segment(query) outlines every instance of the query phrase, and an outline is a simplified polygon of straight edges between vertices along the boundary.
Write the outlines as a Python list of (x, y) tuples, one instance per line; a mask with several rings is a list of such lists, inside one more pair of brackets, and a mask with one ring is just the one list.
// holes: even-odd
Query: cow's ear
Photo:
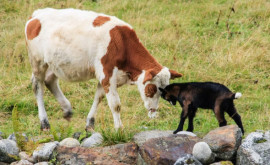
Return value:
[(182, 75), (184, 74), (178, 73), (178, 72), (173, 70), (169, 70), (169, 71), (171, 75), (170, 79), (174, 79), (180, 77), (184, 76)]
[(153, 80), (152, 79), (155, 75), (154, 71), (152, 70), (147, 70), (145, 73), (145, 75), (143, 83), (144, 85), (146, 82), (147, 81)]

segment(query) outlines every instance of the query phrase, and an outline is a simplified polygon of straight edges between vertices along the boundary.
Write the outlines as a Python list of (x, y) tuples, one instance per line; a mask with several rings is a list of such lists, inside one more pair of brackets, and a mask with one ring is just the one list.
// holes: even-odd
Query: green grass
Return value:
[[(0, 131), (9, 134), (13, 132), (12, 125), (12, 109), (16, 105), (19, 115), (19, 120), (25, 133), (35, 136), (46, 136), (46, 133), (40, 132), (40, 127), (36, 103), (30, 82), (31, 72), (24, 40), (24, 24), (35, 9), (48, 7), (61, 8), (75, 8), (91, 10), (117, 16), (132, 25), (140, 39), (150, 52), (161, 64), (184, 74), (184, 77), (170, 82), (207, 81), (215, 81), (226, 85), (233, 91), (242, 93), (243, 97), (235, 102), (236, 107), (241, 115), (246, 134), (256, 130), (270, 130), (270, 110), (270, 79), (270, 2), (266, 0), (248, 0), (242, 1), (226, 0), (184, 0), (178, 1), (136, 0), (132, 1), (126, 0), (99, 0), (95, 2), (88, 0), (48, 0), (44, 1), (38, 0), (1, 0), (0, 7)], [(148, 129), (175, 130), (179, 122), (180, 106), (173, 107), (163, 100), (160, 101), (159, 118), (150, 120), (147, 116), (147, 111), (144, 107), (136, 86), (124, 86), (118, 89), (122, 105), (121, 119), (126, 129), (120, 134), (113, 132), (113, 119), (105, 98), (99, 107), (96, 122), (96, 131), (104, 133), (108, 132), (107, 140), (108, 144), (129, 141), (135, 133)], [(86, 117), (93, 101), (97, 81), (94, 79), (86, 82), (76, 83), (59, 82), (65, 95), (72, 102), (74, 115), (70, 123), (63, 119), (61, 108), (53, 96), (46, 89), (44, 98), (49, 120), (55, 131), (61, 131), (64, 127), (68, 133), (64, 136), (69, 136), (70, 132), (84, 131)], [(212, 111), (199, 109), (194, 121), (195, 133), (202, 136), (219, 125)], [(232, 5), (236, 11), (228, 18)], [(235, 123), (226, 115), (229, 124)], [(227, 21), (229, 25), (231, 36), (226, 27)], [(216, 22), (220, 13), (220, 18), (217, 26)]]

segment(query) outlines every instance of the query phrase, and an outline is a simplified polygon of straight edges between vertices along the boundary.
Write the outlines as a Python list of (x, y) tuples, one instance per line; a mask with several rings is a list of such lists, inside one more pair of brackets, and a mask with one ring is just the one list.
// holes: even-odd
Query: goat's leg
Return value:
[(70, 119), (72, 116), (72, 108), (70, 103), (66, 97), (65, 97), (60, 88), (58, 83), (58, 79), (52, 71), (49, 70), (46, 72), (45, 83), (46, 86), (49, 90), (55, 97), (61, 106), (64, 112), (64, 115), (63, 115), (65, 119), (70, 120)]
[(219, 127), (226, 126), (227, 124), (227, 122), (224, 116), (224, 111), (220, 108), (220, 104), (216, 105), (215, 104), (214, 112), (217, 119), (219, 123)]
[(172, 133), (175, 134), (178, 132), (183, 130), (184, 123), (187, 117), (188, 111), (188, 105), (186, 104), (184, 104), (182, 110), (182, 112), (180, 118), (180, 122), (177, 129)]
[(99, 104), (103, 98), (105, 94), (104, 90), (100, 83), (98, 83), (97, 89), (95, 94), (94, 101), (91, 108), (89, 113), (87, 117), (86, 124), (86, 131), (89, 131), (94, 129), (95, 118), (96, 112), (97, 114), (97, 109)]
[(237, 112), (237, 111), (234, 106), (233, 103), (232, 103), (228, 109), (227, 111), (228, 115), (232, 118), (241, 130), (244, 135), (244, 129), (242, 124), (241, 117)]
[(195, 116), (197, 109), (198, 108), (189, 108), (188, 112), (190, 112), (188, 114), (189, 122), (188, 126), (187, 131), (192, 132), (193, 132), (194, 128), (193, 124), (193, 120)]

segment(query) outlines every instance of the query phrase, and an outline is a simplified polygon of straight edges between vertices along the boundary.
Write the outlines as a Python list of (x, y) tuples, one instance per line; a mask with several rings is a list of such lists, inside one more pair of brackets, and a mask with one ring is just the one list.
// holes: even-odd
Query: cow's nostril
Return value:
[(152, 112), (156, 112), (156, 109), (152, 108), (148, 111)]

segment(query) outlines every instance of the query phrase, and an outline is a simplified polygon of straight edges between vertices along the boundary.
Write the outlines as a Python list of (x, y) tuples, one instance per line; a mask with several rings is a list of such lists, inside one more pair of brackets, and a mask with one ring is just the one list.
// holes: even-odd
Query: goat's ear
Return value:
[(163, 93), (167, 92), (162, 88), (159, 87), (159, 90)]
[(169, 71), (171, 75), (170, 79), (174, 79), (180, 77), (184, 76), (182, 75), (184, 74), (178, 73), (178, 72), (173, 70), (169, 70)]
[(155, 70), (147, 70), (145, 73), (145, 75), (143, 83), (144, 85), (146, 82), (147, 81), (153, 80), (151, 79), (156, 75), (154, 71)]

